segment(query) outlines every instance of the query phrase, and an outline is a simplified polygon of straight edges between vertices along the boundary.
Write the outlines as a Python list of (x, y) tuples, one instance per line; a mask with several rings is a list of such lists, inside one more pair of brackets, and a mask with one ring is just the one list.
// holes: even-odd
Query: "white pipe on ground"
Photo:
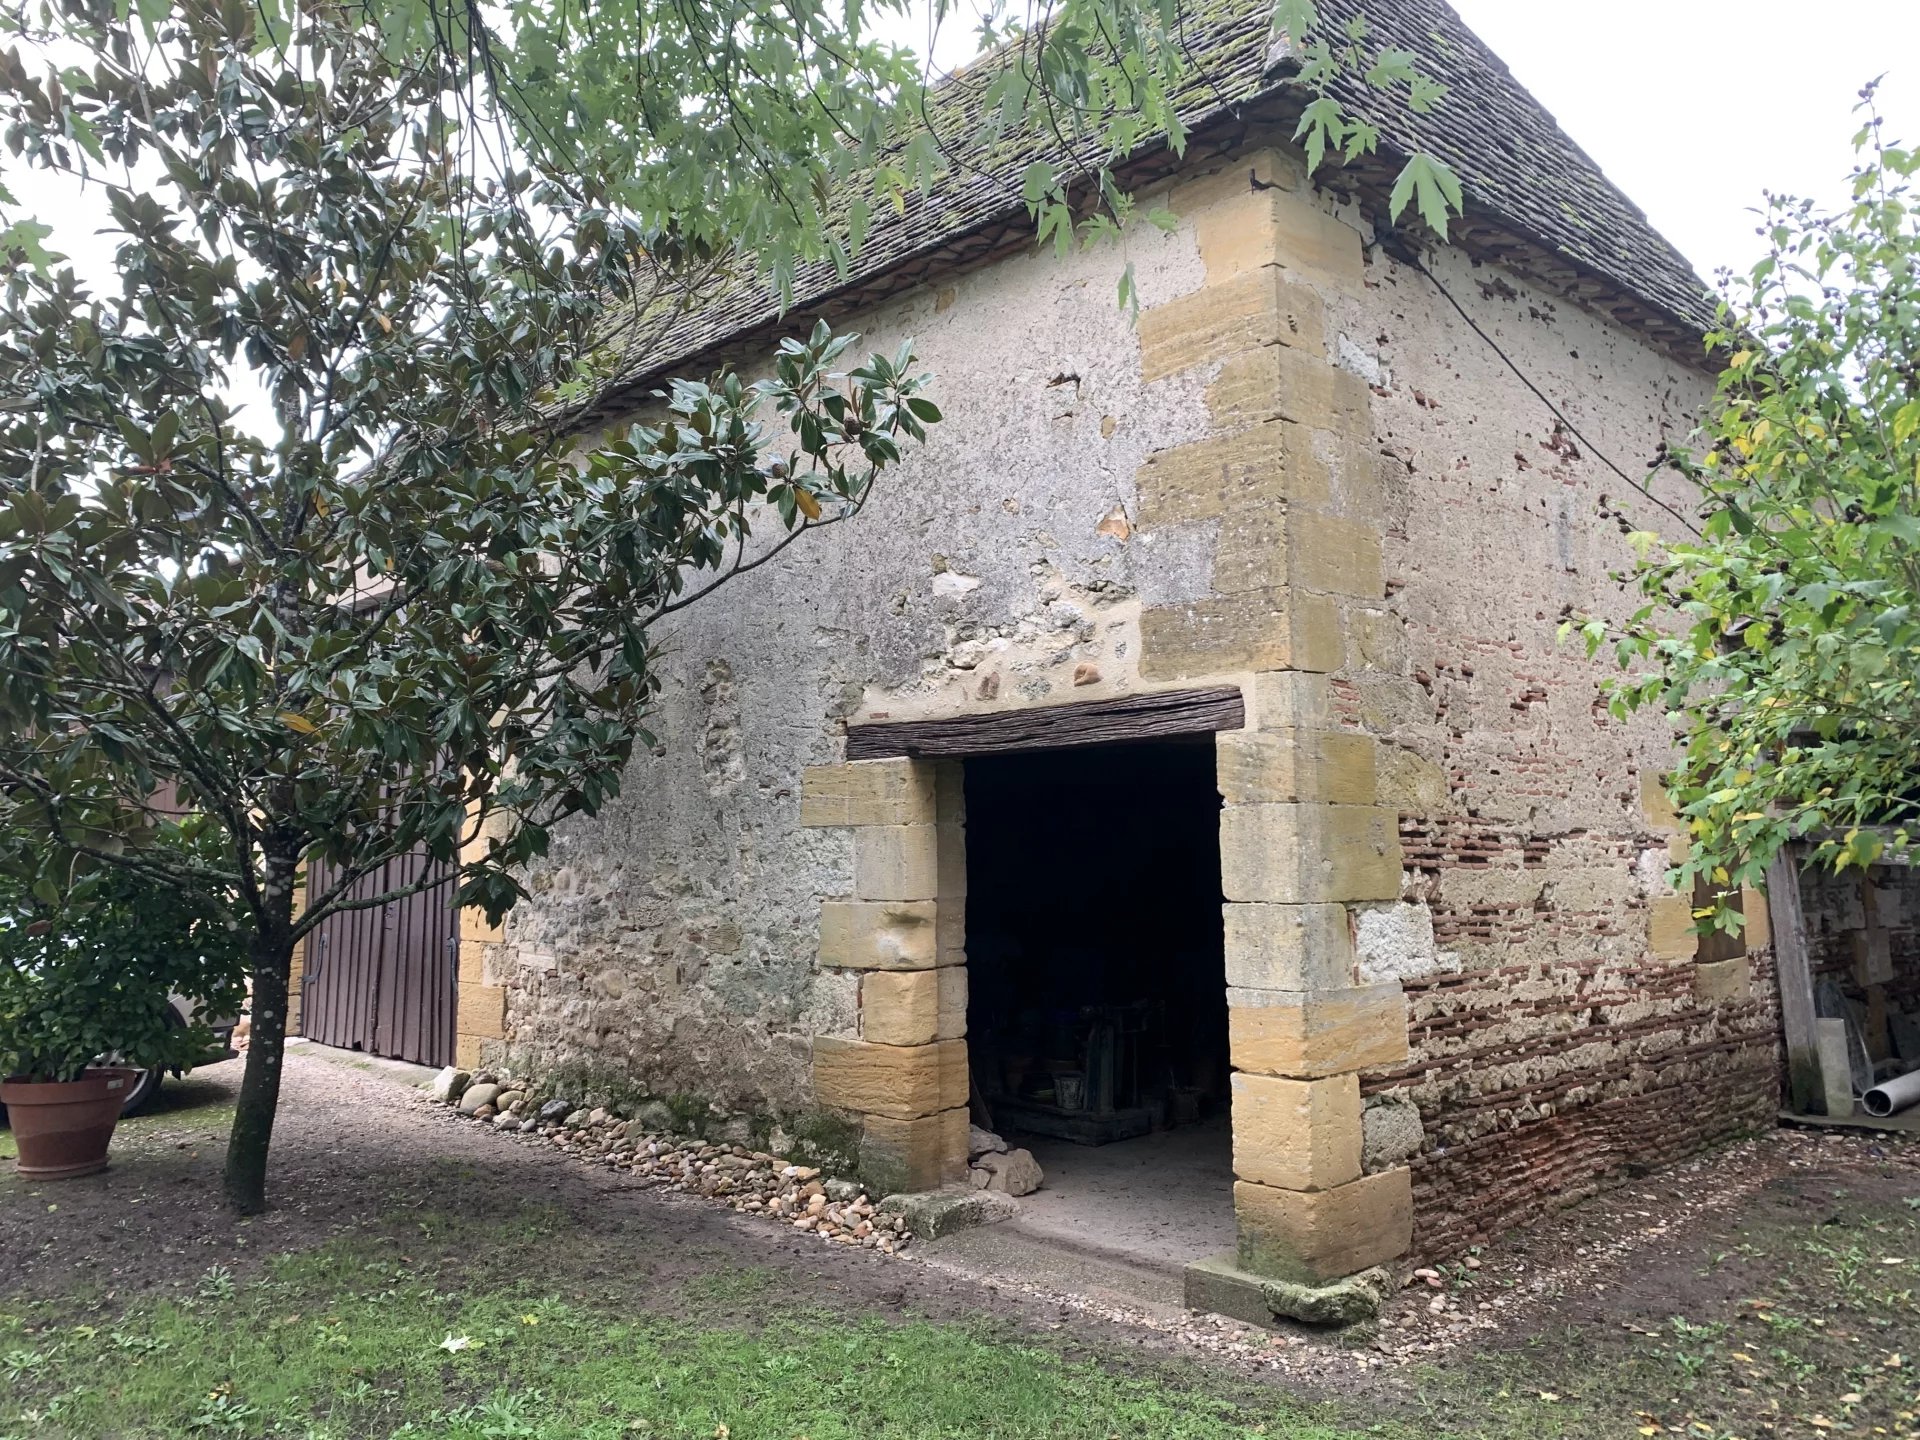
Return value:
[(1887, 1117), (1920, 1101), (1920, 1070), (1887, 1081), (1867, 1091), (1863, 1098), (1863, 1105), (1870, 1116)]

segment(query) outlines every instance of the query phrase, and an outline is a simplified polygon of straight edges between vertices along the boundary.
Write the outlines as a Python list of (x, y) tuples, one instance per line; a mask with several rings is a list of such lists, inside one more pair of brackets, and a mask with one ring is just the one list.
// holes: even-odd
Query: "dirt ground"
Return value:
[(0, 1174), (0, 1310), (110, 1317), (151, 1298), (188, 1293), (210, 1272), (245, 1280), (279, 1257), (318, 1250), (344, 1236), (417, 1237), (470, 1285), (536, 1272), (556, 1288), (701, 1325), (752, 1323), (775, 1306), (809, 1306), (858, 1317), (986, 1321), (1107, 1367), (1191, 1370), (1221, 1394), (1257, 1393), (1273, 1385), (1331, 1407), (1344, 1424), (1459, 1435), (1919, 1435), (1920, 1144), (1881, 1137), (1780, 1131), (1620, 1188), (1412, 1282), (1390, 1305), (1379, 1339), (1357, 1348), (1206, 1319), (1153, 1329), (1065, 1298), (1023, 1294), (912, 1260), (826, 1245), (787, 1227), (658, 1190), (451, 1116), (400, 1083), (309, 1052), (291, 1054), (271, 1173), (273, 1210), (252, 1220), (235, 1219), (220, 1202), (219, 1174), (238, 1061), (170, 1083), (156, 1112), (123, 1125), (105, 1175), (55, 1186)]

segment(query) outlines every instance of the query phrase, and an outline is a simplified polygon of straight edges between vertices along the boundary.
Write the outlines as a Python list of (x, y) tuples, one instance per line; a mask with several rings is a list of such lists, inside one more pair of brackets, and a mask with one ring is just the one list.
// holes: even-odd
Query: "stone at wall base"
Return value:
[(905, 1217), (909, 1230), (918, 1238), (930, 1240), (958, 1231), (1010, 1219), (1018, 1213), (1018, 1201), (1004, 1192), (967, 1188), (945, 1188), (927, 1192), (894, 1194), (886, 1197), (879, 1207), (881, 1214), (899, 1214)]
[(1185, 1270), (1185, 1303), (1189, 1309), (1222, 1314), (1258, 1326), (1273, 1327), (1283, 1320), (1336, 1328), (1344, 1335), (1353, 1327), (1372, 1325), (1391, 1289), (1391, 1278), (1385, 1270), (1377, 1267), (1325, 1285), (1308, 1285), (1256, 1275), (1240, 1269), (1232, 1252), (1190, 1263)]
[(438, 1072), (429, 1086), (430, 1098), (437, 1102), (449, 1104), (457, 1103), (472, 1080), (471, 1072), (449, 1064)]

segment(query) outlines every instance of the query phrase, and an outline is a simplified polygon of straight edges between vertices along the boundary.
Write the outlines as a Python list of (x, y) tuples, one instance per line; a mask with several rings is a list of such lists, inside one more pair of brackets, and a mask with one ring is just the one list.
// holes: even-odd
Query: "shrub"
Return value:
[(169, 998), (178, 994), (198, 1003), (206, 1013), (232, 1014), (243, 1001), (247, 932), (224, 896), (111, 868), (84, 876), (50, 903), (11, 881), (0, 880), (0, 1076), (38, 1081), (71, 1081), (104, 1055), (139, 1068), (188, 1066), (210, 1046), (212, 1036), (201, 1018), (183, 1027), (170, 1013)]

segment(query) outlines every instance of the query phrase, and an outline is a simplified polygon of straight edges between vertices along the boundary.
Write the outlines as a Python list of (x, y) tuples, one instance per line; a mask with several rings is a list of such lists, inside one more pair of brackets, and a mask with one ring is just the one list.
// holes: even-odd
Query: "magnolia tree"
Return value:
[[(551, 824), (615, 794), (655, 689), (653, 626), (806, 531), (857, 510), (875, 475), (939, 418), (907, 353), (845, 365), (849, 340), (821, 330), (780, 347), (766, 382), (675, 383), (649, 422), (576, 442), (565, 421), (567, 399), (592, 388), (610, 313), (634, 336), (689, 283), (666, 232), (618, 218), (577, 187), (514, 167), (474, 164), (473, 75), (433, 46), (400, 63), (372, 32), (320, 7), (277, 36), (261, 34), (251, 5), (195, 0), (146, 23), (97, 18), (99, 47), (84, 73), (0, 57), (0, 110), (10, 142), (32, 162), (100, 174), (120, 247), (104, 284), (14, 258), (0, 300), (0, 823), (29, 845), (38, 891), (55, 896), (80, 865), (113, 863), (162, 882), (234, 893), (250, 923), (253, 1029), (225, 1173), (232, 1204), (259, 1210), (279, 1082), (292, 947), (330, 915), (407, 893), (354, 888), (394, 856), (422, 851), (458, 871), (458, 901), (499, 916), (519, 894), (514, 868), (543, 850)], [(214, 844), (146, 844), (177, 809)], [(235, 410), (234, 383), (245, 374), (264, 394), (263, 414)], [(295, 901), (318, 859), (328, 880)]]
[[(675, 383), (645, 425), (581, 440), (577, 423), (688, 308), (756, 271), (784, 296), (804, 261), (853, 262), (875, 215), (1017, 137), (1024, 168), (983, 177), (1026, 202), (1040, 236), (1062, 247), (1112, 234), (1133, 215), (1119, 167), (1145, 144), (1183, 145), (1181, 101), (1207, 86), (1187, 48), (1189, 14), (1167, 0), (1048, 0), (1021, 8), (903, 0), (825, 7), (812, 0), (647, 0), (625, 6), (192, 0), (175, 6), (68, 0), (0, 16), (16, 47), (0, 57), (0, 124), (20, 162), (91, 182), (118, 242), (110, 276), (62, 269), (59, 232), (0, 191), (0, 820), (49, 901), (95, 864), (231, 895), (250, 923), (254, 1033), (228, 1157), (228, 1194), (245, 1211), (263, 1205), (293, 946), (330, 915), (402, 896), (366, 887), (391, 857), (422, 851), (458, 871), (458, 901), (502, 914), (555, 820), (605, 803), (638, 742), (654, 688), (652, 626), (810, 530), (855, 513), (877, 474), (939, 418), (909, 351), (850, 364), (847, 339), (821, 330), (765, 359), (766, 382)], [(1313, 160), (1371, 152), (1381, 136), (1353, 96), (1426, 110), (1442, 98), (1409, 53), (1375, 43), (1355, 5), (1279, 0), (1274, 48), (1303, 86), (1299, 138)], [(998, 57), (953, 91), (901, 28), (907, 16), (976, 26)], [(1441, 227), (1460, 194), (1443, 164), (1412, 155), (1390, 201)], [(150, 844), (172, 827), (192, 844)]]
[[(1678, 878), (1720, 889), (1759, 882), (1783, 842), (1807, 837), (1818, 860), (1837, 867), (1870, 864), (1890, 846), (1904, 851), (1920, 817), (1920, 227), (1914, 181), (1920, 154), (1883, 142), (1876, 118), (1860, 132), (1851, 205), (1829, 215), (1804, 202), (1774, 202), (1767, 223), (1770, 249), (1726, 308), (1714, 343), (1727, 358), (1714, 415), (1697, 449), (1668, 457), (1700, 493), (1698, 534), (1675, 537), (1632, 532), (1640, 557), (1633, 577), (1646, 602), (1622, 628), (1593, 618), (1582, 624), (1590, 651), (1610, 646), (1626, 674), (1610, 687), (1615, 713), (1664, 708), (1675, 717), (1684, 749), (1668, 788), (1694, 839)], [(1731, 928), (1731, 915), (1702, 913), (1703, 922)]]

